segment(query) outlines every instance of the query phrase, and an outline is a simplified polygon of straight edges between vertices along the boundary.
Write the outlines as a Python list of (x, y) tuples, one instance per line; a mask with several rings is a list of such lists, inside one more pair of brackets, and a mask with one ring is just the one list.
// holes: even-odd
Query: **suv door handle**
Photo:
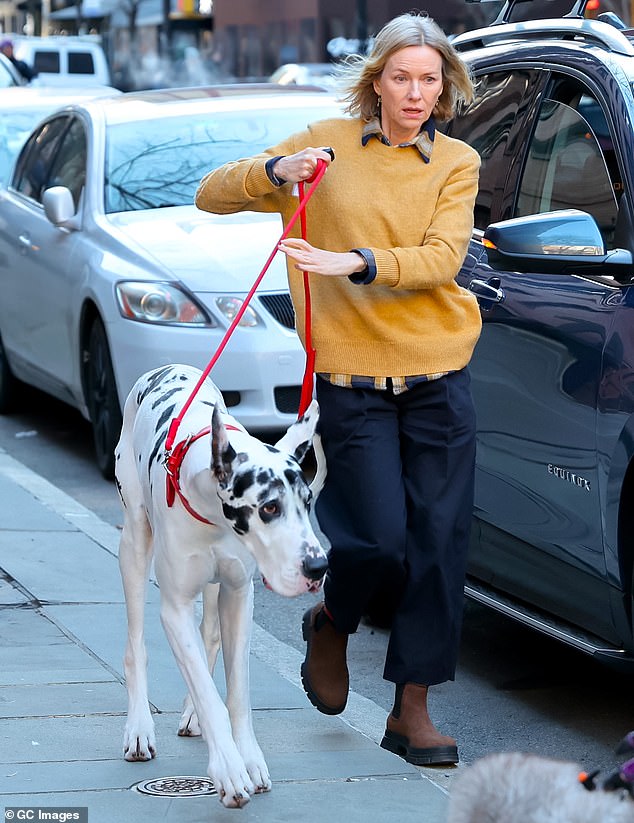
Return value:
[(501, 303), (505, 298), (505, 294), (504, 290), (500, 288), (500, 277), (491, 277), (487, 281), (476, 279), (471, 280), (468, 289), (475, 294), (479, 301), (482, 300), (489, 303)]

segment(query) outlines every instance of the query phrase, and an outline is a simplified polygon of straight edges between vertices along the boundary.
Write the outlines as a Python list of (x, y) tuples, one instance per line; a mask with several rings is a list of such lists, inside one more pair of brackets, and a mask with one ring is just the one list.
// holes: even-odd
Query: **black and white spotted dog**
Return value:
[[(202, 374), (190, 366), (172, 365), (147, 373), (136, 382), (125, 404), (122, 432), (116, 451), (116, 476), (125, 514), (119, 556), (127, 609), (128, 637), (124, 661), (129, 703), (124, 738), (125, 760), (150, 760), (156, 753), (154, 726), (148, 702), (143, 625), (145, 590), (153, 555), (161, 600), (161, 621), (189, 691), (179, 726), (179, 735), (202, 734), (209, 748), (208, 773), (224, 806), (235, 809), (246, 804), (252, 794), (271, 789), (268, 768), (253, 731), (249, 692), (249, 652), (253, 606), (253, 576), (257, 565), (269, 589), (288, 597), (318, 590), (327, 566), (326, 554), (309, 521), (311, 493), (299, 465), (312, 441), (319, 412), (315, 401), (274, 447), (252, 437), (228, 414), (220, 393), (211, 380), (204, 381), (183, 418), (176, 437), (182, 448), (182, 461), (174, 474), (175, 498), (170, 506), (166, 493), (165, 442), (170, 422), (183, 408)], [(227, 684), (227, 702), (223, 703), (211, 675), (221, 644)], [(195, 623), (194, 600), (203, 592), (203, 618), (200, 628)]]

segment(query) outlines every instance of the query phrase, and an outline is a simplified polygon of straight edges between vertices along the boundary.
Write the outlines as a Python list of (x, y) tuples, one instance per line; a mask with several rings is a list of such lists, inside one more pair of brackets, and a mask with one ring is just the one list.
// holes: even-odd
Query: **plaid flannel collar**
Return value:
[[(431, 158), (436, 129), (435, 119), (431, 116), (423, 125), (415, 140), (409, 143), (398, 144), (402, 147), (413, 145), (419, 152), (424, 162), (429, 163)], [(387, 145), (390, 145), (388, 140), (383, 133), (379, 118), (375, 117), (374, 119), (366, 123), (363, 128), (361, 141), (363, 146), (366, 146), (371, 137), (375, 137)]]

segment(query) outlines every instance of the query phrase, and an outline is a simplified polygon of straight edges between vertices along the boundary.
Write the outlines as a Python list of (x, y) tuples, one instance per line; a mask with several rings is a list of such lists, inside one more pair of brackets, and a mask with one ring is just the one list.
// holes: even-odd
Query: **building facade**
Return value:
[[(264, 3), (259, 0), (214, 0), (214, 37), (217, 60), (226, 73), (241, 78), (266, 77), (281, 64), (292, 62), (326, 62), (352, 52), (362, 50), (364, 42), (375, 33), (392, 17), (412, 10), (412, 3), (402, 0), (268, 0)], [(482, 7), (459, 0), (428, 0), (419, 10), (428, 12), (448, 33), (462, 31), (483, 21)]]

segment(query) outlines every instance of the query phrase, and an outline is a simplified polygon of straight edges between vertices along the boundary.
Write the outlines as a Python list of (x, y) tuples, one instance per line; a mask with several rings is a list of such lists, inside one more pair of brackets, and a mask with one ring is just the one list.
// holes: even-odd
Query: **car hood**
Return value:
[[(248, 292), (280, 239), (283, 230), (280, 216), (247, 212), (230, 215), (214, 215), (200, 211), (194, 206), (184, 206), (144, 212), (140, 211), (108, 215), (109, 222), (124, 235), (129, 245), (164, 269), (166, 275), (182, 282), (193, 292)], [(274, 291), (287, 290), (288, 286), (284, 254), (277, 253), (262, 282), (259, 291)]]

